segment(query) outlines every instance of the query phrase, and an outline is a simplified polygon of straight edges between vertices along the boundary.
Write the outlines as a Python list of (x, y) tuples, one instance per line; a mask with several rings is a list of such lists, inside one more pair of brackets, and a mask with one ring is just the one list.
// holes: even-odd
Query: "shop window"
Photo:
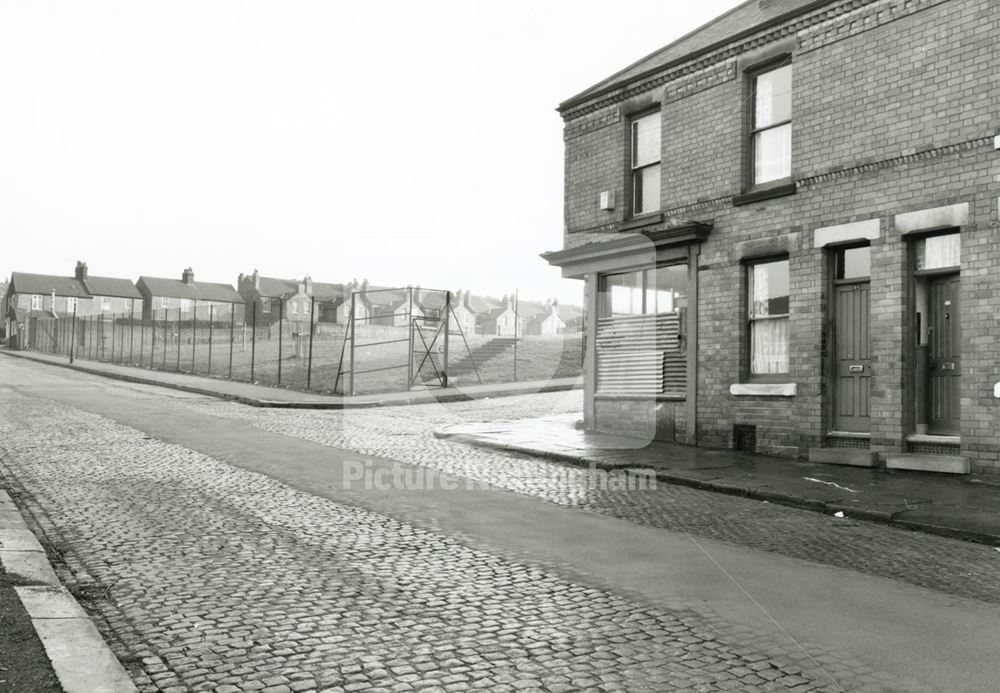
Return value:
[(607, 275), (603, 279), (600, 294), (601, 309), (596, 334), (598, 393), (607, 394), (684, 396), (686, 392), (686, 343), (684, 337), (684, 314), (687, 298), (687, 265), (677, 264)]

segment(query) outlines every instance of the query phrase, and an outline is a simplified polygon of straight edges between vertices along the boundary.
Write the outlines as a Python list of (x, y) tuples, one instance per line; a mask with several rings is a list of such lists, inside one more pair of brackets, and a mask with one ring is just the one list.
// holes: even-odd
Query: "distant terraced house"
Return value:
[(349, 295), (343, 284), (314, 282), (308, 274), (301, 280), (260, 276), (256, 268), (252, 274), (239, 274), (237, 288), (245, 303), (247, 322), (252, 321), (256, 312), (256, 324), (268, 324), (283, 320), (308, 322), (311, 314), (314, 323), (342, 323), (346, 320), (345, 296)]
[(188, 268), (183, 271), (181, 280), (146, 276), (141, 276), (135, 285), (142, 297), (142, 319), (165, 320), (210, 320), (234, 320), (238, 322), (243, 320), (244, 299), (231, 285), (220, 283), (196, 282), (192, 268)]
[(130, 279), (94, 276), (89, 276), (86, 262), (78, 262), (73, 276), (63, 276), (13, 272), (4, 295), (3, 304), (5, 308), (5, 332), (8, 346), (21, 349), (28, 348), (31, 344), (32, 318), (57, 319), (103, 315), (135, 315), (143, 297)]

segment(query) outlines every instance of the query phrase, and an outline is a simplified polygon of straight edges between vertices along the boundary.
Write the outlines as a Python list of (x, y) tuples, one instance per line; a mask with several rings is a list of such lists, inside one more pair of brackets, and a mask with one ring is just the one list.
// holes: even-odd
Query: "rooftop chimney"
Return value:
[(194, 283), (194, 274), (192, 268), (189, 267), (184, 270), (182, 274), (182, 279), (184, 283), (190, 285)]
[(310, 297), (313, 293), (313, 283), (311, 277), (307, 274), (304, 279), (304, 293)]
[(77, 261), (75, 271), (75, 278), (78, 280), (83, 280), (87, 278), (87, 264), (81, 261)]
[(252, 276), (253, 280), (253, 285), (254, 289), (259, 290), (259, 274), (257, 269), (255, 268)]

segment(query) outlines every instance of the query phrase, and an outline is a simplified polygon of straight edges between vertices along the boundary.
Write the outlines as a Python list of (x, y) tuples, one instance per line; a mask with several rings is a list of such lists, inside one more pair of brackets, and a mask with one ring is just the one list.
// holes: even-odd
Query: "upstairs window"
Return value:
[(753, 185), (759, 185), (791, 177), (791, 95), (792, 65), (786, 65), (781, 67), (760, 73), (753, 78), (752, 91), (752, 121), (751, 140)]
[(789, 260), (785, 258), (751, 263), (748, 267), (749, 372), (751, 376), (764, 376), (789, 373)]
[(77, 309), (77, 298), (73, 297), (69, 297), (67, 300), (67, 304), (66, 308), (68, 313), (75, 313)]
[(660, 210), (660, 177), (661, 139), (661, 113), (658, 111), (633, 119), (631, 123), (631, 134), (632, 210), (633, 216), (654, 212)]
[(165, 296), (163, 296), (162, 298), (161, 296), (160, 307), (163, 309), (167, 309), (169, 306), (169, 298)]
[(260, 305), (261, 303), (261, 313), (270, 313), (271, 309), (271, 302), (269, 298), (261, 298)]
[(112, 306), (111, 305), (111, 299), (108, 297), (102, 297), (101, 302), (101, 311), (110, 311)]
[(36, 294), (31, 296), (31, 310), (41, 310), (43, 306), (42, 300), (43, 296)]

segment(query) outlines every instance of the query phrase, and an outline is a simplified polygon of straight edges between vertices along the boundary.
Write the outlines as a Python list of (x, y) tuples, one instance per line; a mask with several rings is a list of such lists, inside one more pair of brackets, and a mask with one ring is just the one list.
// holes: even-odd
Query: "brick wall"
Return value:
[[(828, 250), (812, 247), (815, 228), (877, 218), (881, 236), (872, 241), (871, 314), (873, 387), (871, 449), (878, 452), (906, 450), (906, 436), (913, 431), (912, 320), (907, 308), (913, 284), (908, 258), (909, 241), (895, 228), (895, 214), (953, 204), (968, 203), (970, 221), (962, 227), (962, 450), (979, 470), (1000, 470), (1000, 435), (995, 424), (1000, 410), (992, 385), (1000, 379), (994, 348), (1000, 338), (1000, 292), (995, 279), (1000, 263), (997, 204), (1000, 196), (1000, 153), (993, 150), (993, 136), (1000, 132), (1000, 80), (996, 80), (995, 38), (1000, 32), (1000, 14), (991, 0), (879, 0), (870, 3), (840, 2), (793, 21), (793, 176), (797, 194), (735, 207), (732, 202), (743, 186), (746, 80), (740, 70), (768, 48), (767, 37), (788, 42), (789, 31), (776, 28), (747, 41), (749, 55), (725, 46), (673, 80), (667, 79), (650, 92), (663, 103), (662, 207), (668, 215), (713, 222), (713, 230), (702, 246), (699, 265), (697, 437), (700, 444), (730, 447), (734, 423), (756, 424), (758, 450), (797, 456), (822, 443), (829, 426), (827, 346), (830, 267)], [(626, 215), (627, 112), (635, 91), (623, 88), (620, 102), (578, 106), (566, 115), (566, 247), (612, 238)], [(730, 385), (741, 382), (745, 370), (746, 308), (744, 259), (787, 252), (790, 263), (790, 381), (797, 386), (795, 397), (731, 396)], [(683, 420), (684, 405), (657, 408), (651, 402), (596, 401), (597, 427), (648, 435)], [(598, 211), (597, 196), (604, 189), (616, 190), (616, 210)]]

